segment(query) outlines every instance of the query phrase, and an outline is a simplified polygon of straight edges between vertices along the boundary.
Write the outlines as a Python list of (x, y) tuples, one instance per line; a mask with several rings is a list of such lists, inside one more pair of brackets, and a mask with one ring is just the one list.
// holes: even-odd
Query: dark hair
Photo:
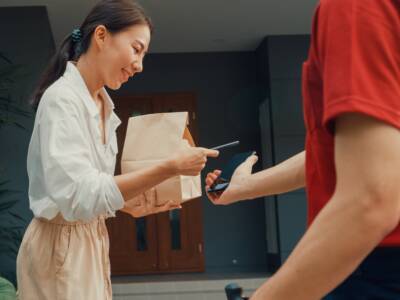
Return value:
[(86, 53), (89, 48), (91, 42), (91, 38), (97, 26), (104, 25), (110, 33), (117, 33), (133, 25), (144, 24), (149, 26), (151, 33), (153, 30), (153, 26), (151, 20), (145, 13), (142, 7), (132, 0), (101, 0), (95, 5), (79, 28), (81, 34), (81, 38), (79, 42), (74, 42), (72, 36), (72, 31), (65, 39), (45, 70), (32, 97), (32, 104), (36, 110), (41, 98), (46, 89), (58, 79), (62, 76), (65, 71), (67, 63), (69, 60), (77, 61), (82, 54)]

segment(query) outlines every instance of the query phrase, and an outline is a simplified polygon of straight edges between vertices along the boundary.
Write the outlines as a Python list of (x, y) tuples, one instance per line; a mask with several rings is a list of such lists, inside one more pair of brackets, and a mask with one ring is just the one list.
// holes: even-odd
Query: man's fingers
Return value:
[(258, 160), (258, 156), (254, 154), (252, 155), (251, 156), (247, 158), (247, 162), (251, 163), (251, 165), (252, 165), (256, 164)]
[(211, 172), (207, 174), (207, 178), (210, 178), (215, 180), (221, 175), (221, 171), (219, 170), (215, 170), (215, 171), (211, 173)]
[(221, 170), (214, 170), (214, 172), (213, 172), (216, 176), (220, 176), (222, 172)]
[(212, 178), (208, 177), (206, 179), (206, 183), (208, 186), (212, 186), (214, 182), (214, 180)]
[(210, 186), (212, 186), (214, 183), (218, 178), (218, 176), (213, 173), (209, 173), (207, 177), (206, 178), (206, 184)]
[(210, 175), (211, 179), (215, 180), (214, 181), (218, 179), (219, 175), (218, 177), (217, 175), (213, 173)]
[[(253, 166), (257, 163), (258, 159), (259, 158), (255, 155), (251, 155), (251, 156), (247, 158), (245, 162), (240, 165), (237, 169), (238, 173), (239, 172), (251, 173)], [(237, 173), (236, 170), (235, 173)]]

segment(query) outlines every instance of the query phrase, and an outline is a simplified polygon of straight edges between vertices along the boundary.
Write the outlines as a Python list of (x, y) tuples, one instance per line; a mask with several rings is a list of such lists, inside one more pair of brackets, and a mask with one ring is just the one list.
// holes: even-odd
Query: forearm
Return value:
[(134, 198), (169, 178), (176, 175), (175, 171), (170, 161), (166, 161), (164, 162), (152, 167), (120, 175), (114, 177), (117, 185), (119, 188), (125, 200), (126, 201)]
[(242, 181), (240, 195), (240, 199), (253, 199), (259, 197), (283, 193), (295, 190), (305, 186), (305, 150), (275, 166), (253, 174)]
[(398, 129), (372, 118), (357, 114), (344, 114), (335, 121), (335, 158), (336, 186), (334, 195), (321, 211), (282, 268), (265, 284), (256, 292), (252, 300), (268, 299), (281, 300), (315, 300), (320, 299), (344, 280), (379, 243), (390, 232), (399, 224), (400, 208), (399, 172), (400, 158), (398, 154), (400, 149), (400, 141)]
[(268, 299), (281, 300), (315, 300), (320, 299), (350, 275), (361, 262), (394, 227), (396, 223), (384, 221), (392, 218), (393, 210), (376, 207), (354, 203), (361, 202), (359, 198), (339, 195), (333, 197), (314, 222), (279, 272), (269, 280), (255, 293), (252, 300)]

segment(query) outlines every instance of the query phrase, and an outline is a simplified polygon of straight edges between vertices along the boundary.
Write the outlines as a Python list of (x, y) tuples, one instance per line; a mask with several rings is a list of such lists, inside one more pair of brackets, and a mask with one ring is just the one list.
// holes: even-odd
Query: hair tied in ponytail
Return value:
[(71, 38), (73, 43), (73, 52), (74, 50), (73, 58), (79, 58), (83, 51), (82, 46), (82, 39), (83, 35), (81, 30), (78, 28), (77, 28), (73, 30), (71, 34)]
[(76, 43), (80, 42), (82, 38), (82, 33), (80, 29), (79, 28), (72, 30), (71, 37), (73, 42)]

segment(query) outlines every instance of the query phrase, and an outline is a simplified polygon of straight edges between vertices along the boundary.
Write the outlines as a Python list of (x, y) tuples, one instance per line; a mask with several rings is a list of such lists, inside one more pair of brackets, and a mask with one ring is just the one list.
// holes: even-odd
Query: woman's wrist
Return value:
[(169, 159), (168, 159), (162, 163), (161, 167), (166, 175), (168, 176), (166, 177), (172, 177), (178, 175), (179, 175), (179, 171), (176, 160), (175, 158), (171, 158)]

